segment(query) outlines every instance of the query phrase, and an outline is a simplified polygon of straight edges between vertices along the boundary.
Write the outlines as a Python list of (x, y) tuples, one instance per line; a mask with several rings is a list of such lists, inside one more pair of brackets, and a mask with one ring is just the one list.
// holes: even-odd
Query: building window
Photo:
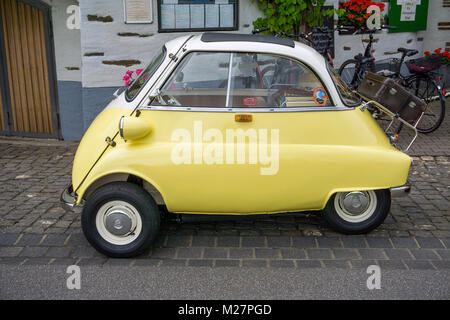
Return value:
[(158, 0), (158, 24), (159, 32), (172, 32), (195, 31), (219, 31), (217, 30), (229, 31), (238, 29), (238, 0)]

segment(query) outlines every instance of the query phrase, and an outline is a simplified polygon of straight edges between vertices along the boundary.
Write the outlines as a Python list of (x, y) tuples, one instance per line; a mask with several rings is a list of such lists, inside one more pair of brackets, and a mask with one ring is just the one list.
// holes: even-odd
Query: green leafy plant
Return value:
[(251, 0), (253, 1), (257, 1), (258, 6), (263, 12), (266, 17), (260, 17), (253, 22), (254, 29), (269, 28), (271, 33), (275, 34), (285, 32), (288, 34), (298, 33), (303, 25), (308, 28), (312, 28), (321, 25), (325, 16), (331, 17), (334, 13), (334, 9), (324, 10), (322, 8), (326, 0)]

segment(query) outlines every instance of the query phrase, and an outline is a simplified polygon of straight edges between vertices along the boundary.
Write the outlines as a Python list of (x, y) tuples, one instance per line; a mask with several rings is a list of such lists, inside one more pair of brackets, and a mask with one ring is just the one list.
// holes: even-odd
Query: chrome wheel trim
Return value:
[[(334, 206), (337, 213), (342, 219), (348, 222), (353, 223), (358, 223), (363, 222), (370, 218), (374, 213), (377, 206), (377, 197), (374, 191), (355, 191), (351, 192), (347, 192), (337, 193), (334, 200)], [(353, 197), (355, 198), (355, 202), (349, 201)], [(353, 207), (353, 202), (355, 204)]]
[[(106, 203), (100, 207), (101, 208), (97, 211), (96, 220), (96, 228), (102, 238), (109, 243), (116, 245), (127, 245), (134, 241), (140, 234), (142, 230), (142, 219), (137, 209), (132, 205), (127, 202), (118, 200), (114, 200)], [(110, 231), (112, 226), (117, 227), (117, 232), (113, 233)], [(119, 230), (124, 227), (127, 228), (126, 232), (119, 232)], [(115, 220), (112, 224), (110, 219), (115, 216)]]

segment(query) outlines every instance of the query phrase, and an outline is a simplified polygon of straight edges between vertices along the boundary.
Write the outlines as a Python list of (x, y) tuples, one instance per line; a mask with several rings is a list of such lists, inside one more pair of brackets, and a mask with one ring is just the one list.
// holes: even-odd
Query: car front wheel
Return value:
[(371, 190), (369, 191), (363, 191), (343, 192), (337, 193), (331, 197), (324, 211), (324, 217), (334, 230), (346, 234), (365, 234), (377, 228), (386, 218), (389, 212), (391, 204), (390, 190)]
[(160, 214), (157, 205), (151, 196), (144, 190), (140, 187), (134, 184), (125, 182), (115, 182), (103, 186), (98, 189), (88, 198), (84, 207), (81, 220), (83, 232), (90, 244), (100, 252), (111, 257), (122, 258), (131, 257), (140, 254), (148, 248), (157, 236), (160, 225)]

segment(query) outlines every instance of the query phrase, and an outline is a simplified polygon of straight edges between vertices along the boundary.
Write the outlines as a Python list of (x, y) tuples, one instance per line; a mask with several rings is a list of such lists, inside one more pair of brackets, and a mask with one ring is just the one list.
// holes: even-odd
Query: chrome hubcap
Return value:
[(347, 192), (337, 193), (334, 202), (334, 206), (337, 213), (342, 219), (348, 222), (353, 223), (359, 223), (365, 221), (371, 217), (375, 212), (377, 205), (377, 197), (375, 191), (355, 191), (351, 192)]
[(96, 220), (96, 227), (101, 237), (105, 240), (116, 245), (126, 245), (137, 239), (142, 230), (142, 220), (138, 211), (134, 206), (127, 202), (119, 200), (115, 200), (106, 203), (100, 207), (97, 213)]
[(132, 226), (132, 219), (128, 213), (119, 211), (114, 211), (107, 214), (105, 218), (105, 226), (107, 230), (111, 233), (115, 235), (122, 236), (130, 233)]
[(369, 199), (367, 194), (363, 192), (350, 192), (344, 195), (342, 199), (342, 204), (343, 208), (345, 208), (348, 213), (352, 215), (359, 215), (363, 213), (368, 207), (369, 203)]

